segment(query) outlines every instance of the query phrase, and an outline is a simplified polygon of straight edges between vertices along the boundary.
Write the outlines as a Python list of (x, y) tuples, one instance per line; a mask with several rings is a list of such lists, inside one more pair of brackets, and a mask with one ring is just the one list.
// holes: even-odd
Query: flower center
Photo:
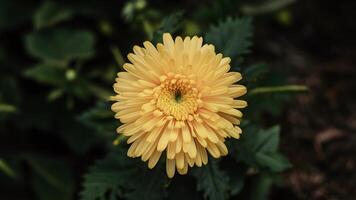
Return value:
[(156, 101), (156, 105), (161, 111), (167, 115), (171, 116), (178, 120), (185, 120), (192, 117), (191, 115), (195, 113), (199, 106), (199, 94), (197, 89), (195, 86), (195, 81), (187, 78), (186, 76), (178, 74), (171, 74), (171, 73), (166, 76), (161, 76), (161, 84), (157, 87), (155, 91)]
[(179, 90), (175, 92), (175, 101), (178, 103), (180, 103), (182, 99), (182, 95), (180, 90)]

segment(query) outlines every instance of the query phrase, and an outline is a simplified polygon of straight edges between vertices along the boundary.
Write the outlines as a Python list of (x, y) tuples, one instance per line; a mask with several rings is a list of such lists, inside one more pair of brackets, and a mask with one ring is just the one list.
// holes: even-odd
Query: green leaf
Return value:
[(217, 49), (217, 52), (221, 52), (224, 56), (228, 56), (232, 58), (243, 55), (244, 54), (249, 53), (249, 49), (252, 44), (250, 40), (252, 36), (252, 22), (251, 18), (245, 18), (237, 19), (227, 18), (227, 21), (221, 22), (216, 26), (212, 26), (209, 31), (206, 35), (206, 41), (209, 43), (214, 44)]
[[(105, 199), (106, 193), (109, 192), (109, 195), (114, 197), (118, 196), (122, 196), (122, 189), (125, 185), (126, 180), (129, 180), (129, 172), (123, 167), (131, 165), (128, 163), (124, 163), (124, 159), (121, 154), (125, 152), (122, 152), (117, 155), (112, 154), (103, 160), (98, 162), (91, 168), (89, 173), (84, 177), (83, 190), (80, 195), (82, 200), (88, 200)], [(126, 168), (129, 170), (131, 168)]]
[(64, 91), (61, 89), (55, 89), (53, 90), (49, 93), (47, 97), (49, 101), (53, 101), (61, 97), (62, 95), (63, 97)]
[(49, 64), (39, 64), (29, 69), (24, 72), (24, 75), (38, 82), (52, 85), (57, 86), (63, 85), (66, 81), (65, 76), (65, 72), (62, 68), (55, 67)]
[(70, 96), (75, 97), (82, 99), (86, 99), (91, 95), (99, 95), (97, 94), (91, 93), (91, 88), (87, 88), (91, 85), (84, 79), (86, 77), (81, 76), (77, 76), (77, 72), (72, 69), (67, 69), (59, 67), (53, 64), (47, 63), (43, 63), (35, 66), (25, 71), (24, 74), (25, 76), (34, 80), (40, 83), (44, 83), (45, 84), (54, 86), (59, 87), (59, 90), (51, 91), (48, 97), (49, 100), (53, 100), (65, 94), (69, 94)]
[(183, 12), (177, 12), (170, 15), (163, 20), (158, 30), (155, 31), (153, 35), (153, 40), (152, 38), (153, 44), (155, 44), (161, 42), (162, 42), (162, 35), (167, 32), (172, 34), (176, 32), (181, 26), (181, 21), (183, 14)]
[(1, 103), (0, 104), (0, 113), (15, 113), (17, 109), (16, 108), (15, 106), (9, 104)]
[(79, 122), (98, 135), (107, 138), (105, 139), (112, 138), (113, 134), (114, 133), (116, 128), (119, 124), (114, 120), (112, 120), (114, 114), (113, 113), (110, 109), (110, 105), (106, 102), (98, 102), (96, 105), (89, 109), (83, 112), (77, 117), (77, 121)]
[(257, 152), (263, 152), (261, 153), (271, 152), (275, 152), (278, 150), (279, 140), (279, 136), (280, 128), (279, 126), (275, 126), (265, 130), (260, 130), (257, 134), (255, 140), (254, 150)]
[(229, 179), (225, 172), (221, 171), (218, 166), (218, 162), (215, 160), (211, 160), (207, 165), (202, 167), (202, 168), (197, 169), (195, 175), (197, 179), (197, 189), (200, 191), (204, 191), (204, 196), (205, 198), (209, 198), (211, 200), (223, 200), (228, 199), (229, 195), (228, 190), (229, 192)]
[(291, 167), (292, 166), (288, 159), (279, 153), (278, 152), (270, 153), (264, 153), (260, 152), (256, 154), (256, 160), (259, 165), (262, 166), (269, 168), (272, 172), (280, 172), (285, 170)]
[(99, 86), (95, 84), (88, 82), (87, 85), (87, 89), (94, 95), (99, 99), (108, 101), (107, 100), (111, 97), (110, 96), (114, 96), (114, 92), (113, 91), (108, 89), (109, 88)]
[(217, 22), (222, 19), (224, 19), (228, 16), (231, 16), (236, 15), (237, 9), (235, 8), (238, 8), (241, 1), (231, 0), (220, 0), (218, 1), (211, 1), (202, 3), (198, 8), (198, 9), (193, 12), (194, 18), (197, 18), (199, 22), (206, 22), (203, 24), (209, 24)]
[(163, 198), (164, 186), (166, 179), (165, 171), (161, 167), (157, 166), (152, 170), (148, 170), (144, 164), (139, 160), (130, 158), (126, 156), (126, 150), (119, 146), (117, 146), (112, 153), (111, 153), (104, 159), (98, 162), (91, 168), (89, 173), (84, 177), (83, 190), (80, 195), (82, 200), (93, 200), (100, 199), (104, 200), (106, 199), (115, 200), (121, 198), (136, 200), (145, 199), (151, 199), (158, 200)]
[(52, 26), (58, 23), (69, 19), (72, 17), (73, 13), (72, 11), (66, 8), (62, 7), (55, 2), (50, 0), (43, 2), (34, 15), (33, 19), (35, 27), (39, 29), (46, 27)]
[(122, 15), (126, 20), (130, 22), (134, 17), (134, 16), (138, 14), (136, 12), (141, 10), (145, 8), (147, 4), (146, 0), (136, 0), (132, 1), (127, 1), (123, 7), (122, 11)]
[(26, 46), (27, 50), (32, 56), (46, 60), (63, 62), (67, 62), (73, 59), (87, 59), (91, 57), (94, 53), (94, 36), (91, 32), (87, 31), (80, 30), (60, 29), (54, 29), (50, 30), (46, 30), (32, 33), (26, 36)]
[[(158, 200), (162, 199), (166, 196), (165, 191), (166, 187), (167, 177), (165, 173), (165, 169), (161, 165), (157, 165), (154, 170), (142, 170), (138, 173), (131, 175), (131, 180), (128, 184), (128, 192), (124, 196), (129, 200), (140, 200), (144, 199), (153, 200)], [(143, 165), (143, 162), (138, 165)]]
[(100, 146), (101, 144), (103, 148), (105, 144), (110, 144), (110, 139), (113, 137), (114, 129), (111, 133), (110, 137), (105, 133), (98, 134), (95, 130), (90, 127), (85, 126), (76, 119), (74, 115), (65, 119), (61, 120), (60, 126), (63, 128), (60, 130), (60, 134), (59, 136), (63, 139), (73, 152), (82, 155), (86, 153), (93, 147)]
[(273, 172), (280, 172), (292, 166), (287, 159), (283, 155), (278, 152), (279, 140), (279, 134), (280, 130), (279, 126), (275, 126), (268, 129), (259, 129), (251, 125), (243, 127), (244, 133), (241, 138), (236, 145), (233, 146), (234, 153), (231, 154), (239, 161), (243, 161), (248, 164), (254, 167), (261, 169), (266, 169)]

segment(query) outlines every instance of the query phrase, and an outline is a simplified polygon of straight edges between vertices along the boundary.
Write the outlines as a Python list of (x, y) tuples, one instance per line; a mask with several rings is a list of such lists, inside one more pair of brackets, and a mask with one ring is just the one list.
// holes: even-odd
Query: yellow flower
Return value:
[(174, 41), (169, 33), (164, 33), (163, 38), (163, 44), (158, 43), (156, 47), (148, 41), (144, 42), (144, 47), (134, 46), (133, 52), (127, 56), (131, 63), (125, 63), (123, 67), (127, 72), (119, 72), (113, 87), (117, 95), (112, 97), (115, 102), (112, 106), (112, 110), (116, 112), (115, 117), (121, 121), (122, 125), (117, 129), (118, 133), (129, 137), (127, 141), (131, 145), (127, 153), (131, 157), (140, 157), (144, 161), (148, 161), (148, 167), (153, 168), (163, 153), (166, 154), (166, 171), (169, 178), (173, 177), (176, 169), (181, 174), (187, 174), (188, 166), (192, 167), (196, 165), (200, 167), (208, 162), (207, 151), (214, 159), (228, 154), (228, 150), (224, 143), (225, 139), (231, 137), (238, 139), (242, 130), (238, 127), (242, 113), (237, 109), (247, 107), (246, 101), (234, 99), (246, 94), (246, 88), (241, 85), (233, 84), (241, 79), (241, 74), (237, 72), (229, 72), (231, 58), (216, 53), (213, 45), (203, 44), (203, 39), (197, 36), (184, 38), (176, 37)]

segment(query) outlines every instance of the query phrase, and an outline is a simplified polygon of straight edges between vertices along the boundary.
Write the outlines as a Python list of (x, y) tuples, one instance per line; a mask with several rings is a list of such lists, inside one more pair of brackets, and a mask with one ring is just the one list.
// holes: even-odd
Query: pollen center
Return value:
[(200, 102), (198, 90), (195, 86), (195, 81), (190, 79), (183, 75), (179, 74), (174, 74), (176, 75), (170, 73), (166, 76), (161, 76), (161, 84), (157, 88), (155, 93), (156, 99), (156, 106), (165, 114), (173, 117), (177, 120), (185, 120), (192, 117), (191, 115), (195, 113), (199, 106), (199, 102)]
[(180, 103), (182, 99), (182, 95), (180, 90), (179, 90), (175, 92), (175, 101), (178, 103)]

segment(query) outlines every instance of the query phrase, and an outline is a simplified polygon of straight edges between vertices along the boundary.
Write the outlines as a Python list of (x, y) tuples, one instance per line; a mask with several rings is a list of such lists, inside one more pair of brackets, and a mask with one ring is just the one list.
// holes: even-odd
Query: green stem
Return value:
[(248, 96), (257, 95), (257, 94), (272, 93), (290, 92), (303, 92), (308, 91), (308, 88), (306, 86), (300, 85), (288, 85), (284, 86), (280, 86), (266, 87), (261, 87), (253, 89), (248, 93)]
[(27, 160), (33, 171), (35, 172), (41, 177), (45, 180), (51, 185), (56, 188), (60, 190), (63, 190), (63, 188), (67, 187), (57, 179), (54, 175), (49, 172), (37, 162), (33, 159), (29, 157), (27, 157)]
[(0, 103), (0, 114), (1, 112), (6, 113), (15, 113), (16, 111), (16, 107), (12, 105), (8, 104)]
[(125, 62), (120, 50), (118, 47), (114, 46), (115, 47), (111, 47), (111, 53), (112, 53), (117, 64), (120, 68), (122, 67)]
[(291, 4), (297, 1), (295, 0), (275, 0), (271, 1), (268, 1), (261, 4), (255, 5), (246, 5), (241, 7), (242, 12), (247, 15), (257, 15), (275, 11)]
[(10, 177), (14, 178), (15, 177), (15, 173), (6, 162), (2, 159), (0, 159), (0, 171), (4, 172), (4, 173)]

